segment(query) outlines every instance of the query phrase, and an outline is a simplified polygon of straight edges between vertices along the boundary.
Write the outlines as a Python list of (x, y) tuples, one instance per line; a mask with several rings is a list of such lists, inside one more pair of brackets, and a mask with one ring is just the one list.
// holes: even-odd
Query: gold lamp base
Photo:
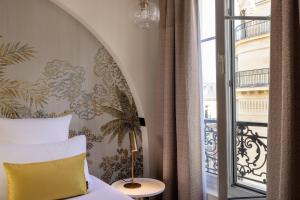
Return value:
[(141, 186), (141, 184), (139, 183), (132, 182), (124, 184), (124, 187), (130, 189), (134, 189), (142, 187)]

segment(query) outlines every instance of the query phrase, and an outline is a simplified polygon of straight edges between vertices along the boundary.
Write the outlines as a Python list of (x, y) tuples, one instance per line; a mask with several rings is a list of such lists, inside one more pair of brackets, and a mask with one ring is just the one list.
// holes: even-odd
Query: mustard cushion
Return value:
[(84, 168), (85, 154), (80, 154), (80, 155), (64, 159), (45, 162), (24, 164), (15, 164), (5, 163), (3, 164), (7, 175), (8, 185), (8, 200), (51, 200), (67, 198), (82, 195), (87, 193), (86, 178), (85, 180)]

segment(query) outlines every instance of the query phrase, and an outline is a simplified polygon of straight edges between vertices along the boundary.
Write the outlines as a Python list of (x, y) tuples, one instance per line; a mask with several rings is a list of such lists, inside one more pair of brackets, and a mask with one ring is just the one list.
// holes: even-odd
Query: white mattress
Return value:
[(113, 188), (109, 185), (105, 183), (99, 179), (93, 176), (91, 176), (90, 182), (91, 182), (89, 186), (89, 193), (85, 195), (73, 198), (70, 198), (70, 200), (102, 200), (100, 199), (107, 200), (131, 200), (133, 199), (125, 195)]

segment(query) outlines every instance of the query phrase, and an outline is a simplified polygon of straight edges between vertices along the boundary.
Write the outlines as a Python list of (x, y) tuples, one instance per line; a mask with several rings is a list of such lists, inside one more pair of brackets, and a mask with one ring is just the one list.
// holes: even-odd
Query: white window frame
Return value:
[(235, 92), (233, 87), (234, 83), (234, 60), (232, 48), (233, 35), (229, 36), (230, 30), (232, 27), (232, 20), (265, 20), (271, 18), (267, 16), (234, 16), (234, 8), (230, 7), (230, 5), (234, 6), (234, 0), (216, 0), (216, 53), (217, 93), (217, 115), (218, 145), (218, 199), (234, 199), (243, 196), (243, 197), (247, 196), (250, 198), (263, 198), (266, 196), (259, 191), (249, 190), (249, 188), (244, 188), (233, 185), (235, 181), (233, 172), (234, 168), (232, 160), (236, 159), (233, 150), (234, 141), (233, 140), (235, 128), (235, 107), (233, 103)]

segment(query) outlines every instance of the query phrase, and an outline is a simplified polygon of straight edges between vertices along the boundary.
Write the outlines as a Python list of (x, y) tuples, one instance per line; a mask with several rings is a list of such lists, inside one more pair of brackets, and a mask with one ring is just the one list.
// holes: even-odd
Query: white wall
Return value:
[[(136, 102), (140, 115), (145, 117), (147, 128), (144, 130), (143, 141), (145, 161), (145, 176), (149, 176), (149, 162), (150, 164), (150, 176), (156, 176), (155, 168), (157, 160), (155, 154), (161, 147), (159, 137), (155, 135), (155, 121), (156, 111), (155, 101), (157, 100), (156, 93), (159, 62), (159, 54), (158, 27), (155, 27), (149, 31), (140, 30), (134, 26), (130, 19), (130, 12), (134, 3), (139, 2), (136, 0), (51, 0), (74, 17), (90, 30), (100, 42), (104, 45), (114, 58), (118, 64), (127, 80)], [(148, 139), (144, 136), (146, 133), (149, 137), (149, 147), (148, 144)]]

